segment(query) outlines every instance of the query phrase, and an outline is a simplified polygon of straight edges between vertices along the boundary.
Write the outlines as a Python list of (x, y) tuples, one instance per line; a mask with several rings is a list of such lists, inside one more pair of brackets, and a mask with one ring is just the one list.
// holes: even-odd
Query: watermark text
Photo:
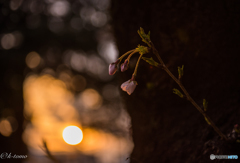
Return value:
[(210, 157), (211, 160), (218, 159), (238, 159), (238, 155), (217, 155), (211, 154)]
[(19, 155), (5, 152), (0, 154), (0, 159), (25, 159), (29, 156), (25, 155)]

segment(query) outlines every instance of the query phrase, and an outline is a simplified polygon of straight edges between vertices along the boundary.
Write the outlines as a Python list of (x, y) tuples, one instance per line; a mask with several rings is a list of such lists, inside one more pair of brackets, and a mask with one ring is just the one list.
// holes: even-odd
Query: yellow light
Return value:
[(62, 133), (63, 138), (66, 143), (71, 145), (75, 145), (79, 144), (82, 140), (83, 139), (83, 135), (82, 131), (79, 127), (75, 126), (70, 126), (66, 127), (63, 131), (63, 135)]

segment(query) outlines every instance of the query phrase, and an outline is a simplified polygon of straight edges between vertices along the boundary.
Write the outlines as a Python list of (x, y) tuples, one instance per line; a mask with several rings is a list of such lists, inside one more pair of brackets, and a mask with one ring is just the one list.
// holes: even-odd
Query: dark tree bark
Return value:
[[(14, 156), (14, 154), (19, 155), (27, 155), (27, 148), (22, 139), (24, 117), (23, 116), (23, 102), (22, 85), (24, 77), (24, 74), (23, 74), (25, 67), (24, 61), (25, 57), (20, 51), (16, 50), (12, 50), (6, 51), (1, 50), (0, 68), (1, 66), (0, 77), (1, 75), (0, 89), (1, 93), (0, 98), (1, 102), (0, 115), (2, 119), (14, 118), (15, 120), (13, 124), (12, 128), (14, 132), (8, 137), (6, 137), (0, 134), (0, 142), (1, 146), (0, 150), (1, 160), (3, 159), (1, 154), (7, 153)], [(4, 159), (5, 162), (19, 162), (23, 161), (23, 159)]]
[[(133, 48), (142, 42), (137, 33), (138, 27), (143, 27), (146, 32), (151, 31), (151, 39), (169, 69), (177, 76), (177, 67), (184, 64), (184, 76), (182, 82), (185, 87), (196, 102), (201, 106), (204, 97), (209, 102), (209, 108), (207, 113), (225, 135), (231, 132), (235, 124), (240, 123), (240, 66), (239, 62), (240, 58), (240, 11), (240, 5), (239, 1), (211, 1), (203, 0), (195, 1), (181, 0), (177, 1), (169, 0), (137, 0), (130, 1), (124, 0), (112, 0), (112, 23), (120, 55)], [(210, 154), (221, 155), (232, 155), (236, 154), (240, 156), (240, 144), (227, 142), (222, 141), (214, 130), (206, 122), (201, 114), (187, 100), (181, 99), (176, 95), (171, 92), (173, 88), (179, 88), (177, 85), (163, 70), (150, 66), (142, 60), (138, 72), (137, 79), (138, 85), (134, 93), (129, 97), (124, 91), (122, 95), (127, 106), (127, 110), (132, 118), (132, 135), (135, 146), (131, 156), (131, 163), (182, 162), (212, 162), (209, 158)], [(133, 73), (134, 67), (130, 67), (128, 71), (122, 75), (120, 83), (131, 78), (131, 73)], [(145, 56), (152, 56), (157, 62), (157, 59), (152, 53)], [(215, 160), (219, 162), (224, 162), (227, 160)]]

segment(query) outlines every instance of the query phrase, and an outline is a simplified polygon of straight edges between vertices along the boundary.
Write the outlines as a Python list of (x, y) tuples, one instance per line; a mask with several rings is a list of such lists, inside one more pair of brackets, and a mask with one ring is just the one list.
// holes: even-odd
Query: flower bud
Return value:
[(124, 63), (121, 64), (121, 72), (123, 72), (127, 70), (128, 68), (129, 62), (127, 58), (124, 62)]
[(136, 87), (137, 83), (135, 80), (130, 79), (130, 80), (127, 81), (122, 84), (121, 87), (122, 90), (125, 91), (130, 95), (133, 93)]
[(120, 60), (119, 59), (115, 62), (110, 64), (109, 67), (109, 75), (114, 75), (116, 73), (117, 69), (117, 65), (119, 64)]
[(111, 63), (109, 66), (109, 75), (114, 75), (117, 70), (117, 65), (115, 63)]

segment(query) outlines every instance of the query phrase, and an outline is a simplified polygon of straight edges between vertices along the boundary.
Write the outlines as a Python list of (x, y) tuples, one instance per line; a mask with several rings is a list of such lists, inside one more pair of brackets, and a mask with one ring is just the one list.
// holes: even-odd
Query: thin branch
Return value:
[(221, 138), (225, 139), (227, 142), (227, 138), (219, 129), (210, 118), (201, 108), (192, 98), (189, 94), (185, 88), (182, 84), (181, 81), (176, 78), (166, 66), (160, 56), (153, 43), (151, 42), (150, 41), (151, 47), (152, 49), (154, 54), (155, 54), (162, 66), (163, 70), (165, 70), (170, 77), (177, 83), (184, 93), (188, 101), (190, 101), (195, 108), (204, 116), (206, 121), (207, 121), (209, 125), (211, 125), (216, 132), (221, 136)]

